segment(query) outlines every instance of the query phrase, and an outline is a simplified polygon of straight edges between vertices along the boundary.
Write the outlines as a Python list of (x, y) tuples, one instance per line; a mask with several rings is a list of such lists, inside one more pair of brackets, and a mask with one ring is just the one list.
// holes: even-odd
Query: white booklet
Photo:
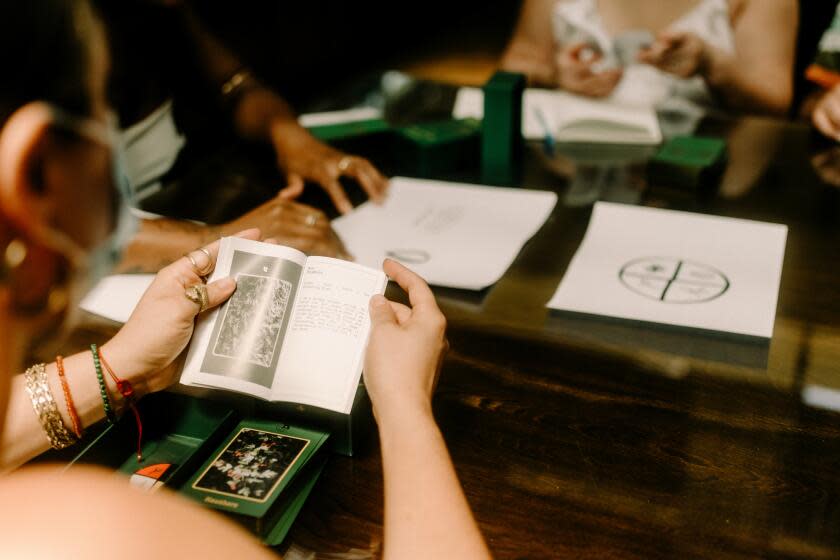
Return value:
[(523, 246), (545, 223), (558, 200), (554, 192), (493, 187), (396, 177), (391, 179), (386, 201), (380, 205), (367, 202), (348, 214), (333, 221), (333, 226), (357, 262), (369, 266), (379, 266), (386, 257), (402, 262), (434, 285), (474, 290), (480, 290), (498, 281), (517, 256)]
[[(561, 91), (529, 88), (524, 92), (522, 114), (522, 133), (526, 139), (543, 139), (550, 133), (557, 142), (601, 143), (641, 145), (655, 145), (662, 142), (662, 134), (655, 110), (649, 106), (624, 105), (609, 101), (592, 99)], [(461, 88), (458, 92), (452, 115), (457, 118), (483, 118), (483, 92), (477, 88)]]
[(548, 307), (562, 310), (730, 333), (765, 339), (772, 338), (787, 232), (787, 226), (761, 222), (626, 205), (598, 202), (594, 207), (587, 232)]
[(209, 281), (229, 276), (237, 280), (237, 290), (224, 305), (200, 317), (194, 333), (181, 379), (181, 384), (232, 390), (267, 400), (300, 403), (345, 413), (350, 412), (361, 374), (370, 326), (368, 304), (373, 294), (383, 294), (388, 281), (383, 272), (341, 260), (323, 257), (307, 257), (296, 249), (237, 238), (223, 238), (216, 267)]

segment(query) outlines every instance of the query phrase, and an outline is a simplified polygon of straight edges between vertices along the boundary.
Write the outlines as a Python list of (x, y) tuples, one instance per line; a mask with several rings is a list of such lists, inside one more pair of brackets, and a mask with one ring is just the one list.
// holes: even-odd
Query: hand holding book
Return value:
[(411, 307), (387, 300), (384, 296), (376, 295), (370, 300), (371, 334), (365, 361), (364, 373), (365, 383), (373, 404), (374, 412), (379, 423), (390, 422), (415, 412), (431, 413), (431, 397), (435, 387), (444, 351), (448, 345), (445, 336), (446, 321), (436, 304), (433, 294), (426, 283), (416, 274), (395, 261), (389, 259), (384, 262), (383, 270), (409, 294)]

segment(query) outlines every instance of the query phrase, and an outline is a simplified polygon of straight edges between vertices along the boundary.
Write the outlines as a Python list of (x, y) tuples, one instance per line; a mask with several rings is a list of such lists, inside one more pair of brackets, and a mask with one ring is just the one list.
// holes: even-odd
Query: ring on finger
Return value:
[(341, 158), (338, 164), (338, 170), (343, 173), (347, 171), (352, 163), (352, 156), (345, 156)]
[(190, 286), (186, 288), (184, 293), (185, 297), (199, 306), (198, 312), (200, 313), (206, 310), (209, 304), (209, 298), (206, 284), (199, 283)]
[(317, 224), (318, 220), (318, 216), (316, 214), (312, 213), (306, 216), (305, 221), (305, 225), (309, 227), (313, 227)]

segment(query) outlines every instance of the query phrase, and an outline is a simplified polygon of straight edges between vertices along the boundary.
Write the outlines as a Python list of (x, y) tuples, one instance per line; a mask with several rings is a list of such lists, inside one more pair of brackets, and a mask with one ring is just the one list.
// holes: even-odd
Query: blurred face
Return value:
[[(61, 322), (53, 303), (62, 299), (55, 294), (67, 294), (67, 286), (84, 273), (85, 256), (105, 240), (114, 227), (116, 196), (113, 182), (112, 147), (108, 145), (107, 124), (109, 112), (105, 94), (108, 63), (105, 38), (101, 23), (86, 9), (77, 24), (84, 32), (90, 52), (86, 80), (92, 103), (91, 115), (68, 115), (44, 103), (34, 102), (20, 108), (0, 125), (0, 256), (8, 265), (11, 256), (2, 235), (21, 241), (8, 246), (26, 249), (11, 255), (16, 264), (6, 280), (0, 280), (0, 431), (4, 420), (10, 373), (23, 371), (21, 359), (26, 347), (41, 334), (54, 331)], [(28, 306), (40, 311), (19, 311)]]

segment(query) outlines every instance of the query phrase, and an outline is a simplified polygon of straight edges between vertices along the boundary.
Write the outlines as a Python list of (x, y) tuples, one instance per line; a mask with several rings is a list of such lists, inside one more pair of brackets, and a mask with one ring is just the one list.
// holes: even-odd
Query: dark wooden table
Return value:
[[(807, 127), (776, 120), (744, 118), (709, 120), (701, 125), (700, 133), (727, 139), (730, 161), (719, 189), (710, 195), (665, 191), (647, 186), (641, 160), (630, 158), (611, 163), (550, 158), (529, 147), (519, 185), (556, 191), (561, 199), (552, 215), (498, 283), (481, 293), (435, 289), (448, 320), (450, 347), (434, 402), (435, 412), (470, 503), (494, 554), (499, 558), (840, 558), (840, 241), (840, 189), (820, 179), (812, 160), (821, 149)], [(544, 308), (582, 238), (595, 199), (670, 208), (788, 224), (789, 232), (774, 336), (769, 346), (688, 331), (557, 315)], [(368, 558), (382, 550), (382, 471), (376, 435), (352, 458), (334, 455), (280, 552), (316, 553), (319, 558)], [(211, 177), (242, 188), (251, 165), (223, 167), (214, 159), (193, 177), (199, 183)], [(822, 177), (840, 180), (840, 152), (822, 155)], [(398, 162), (384, 160), (376, 147), (358, 149), (392, 174), (405, 173)], [(479, 182), (478, 169), (464, 169), (447, 178)], [(822, 407), (814, 406), (814, 394), (822, 396)]]
[[(773, 120), (746, 118), (703, 123), (700, 132), (729, 140), (730, 161), (719, 191), (708, 197), (660, 192), (647, 186), (638, 165), (622, 165), (618, 178), (595, 194), (596, 198), (783, 223), (790, 227), (774, 336), (768, 346), (689, 332), (589, 321), (571, 321), (545, 309), (585, 231), (591, 207), (569, 192), (588, 188), (578, 180), (589, 168), (579, 167), (571, 181), (555, 173), (535, 149), (528, 152), (522, 182), (526, 186), (557, 190), (561, 200), (551, 218), (497, 284), (481, 294), (440, 289), (436, 292), (449, 321), (450, 347), (435, 400), (435, 412), (479, 524), (497, 558), (673, 558), (840, 558), (840, 413), (840, 366), (840, 189), (821, 181), (810, 161), (817, 148), (807, 127)], [(380, 550), (382, 529), (382, 471), (375, 438), (356, 458), (334, 457), (296, 524), (284, 549), (325, 553)], [(822, 409), (809, 404), (814, 386), (829, 398)]]

